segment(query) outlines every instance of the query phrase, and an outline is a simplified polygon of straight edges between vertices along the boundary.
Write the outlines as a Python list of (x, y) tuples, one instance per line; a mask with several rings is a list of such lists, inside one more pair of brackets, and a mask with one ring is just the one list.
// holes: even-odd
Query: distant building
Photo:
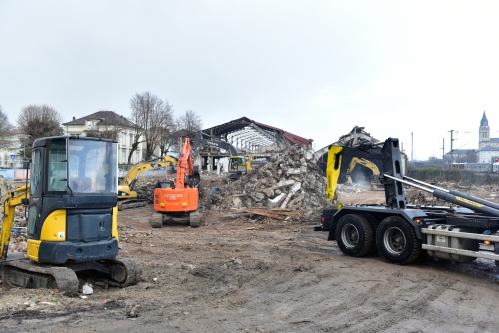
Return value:
[[(479, 133), (478, 150), (474, 149), (455, 149), (445, 154), (445, 158), (446, 164), (465, 163), (475, 163), (480, 164), (480, 171), (491, 166), (490, 164), (498, 161), (499, 157), (499, 138), (490, 138), (490, 129), (485, 111), (484, 111), (480, 122)], [(476, 160), (472, 159), (476, 156)], [(474, 152), (477, 154), (470, 154)]]
[[(128, 164), (128, 157), (132, 147), (136, 125), (132, 123), (124, 117), (112, 111), (100, 111), (81, 118), (76, 119), (73, 116), (73, 120), (62, 124), (66, 135), (75, 134), (80, 134), (85, 133), (90, 136), (98, 136), (101, 134), (106, 134), (106, 137), (112, 137), (118, 141), (118, 164)], [(131, 164), (135, 164), (143, 160), (142, 152), (144, 148), (142, 143), (143, 139), (141, 137), (136, 151), (132, 153)]]
[(482, 118), (480, 122), (479, 133), (479, 143), (478, 158), (480, 163), (493, 163), (497, 161), (499, 157), (499, 138), (490, 138), (490, 129), (486, 115), (484, 110)]
[(16, 168), (23, 168), (23, 157), (21, 153), (24, 148), (21, 143), (21, 139), (22, 133), (20, 129), (15, 129), (8, 132), (8, 135), (10, 144), (6, 147), (0, 149), (0, 168), (9, 168), (7, 169)]

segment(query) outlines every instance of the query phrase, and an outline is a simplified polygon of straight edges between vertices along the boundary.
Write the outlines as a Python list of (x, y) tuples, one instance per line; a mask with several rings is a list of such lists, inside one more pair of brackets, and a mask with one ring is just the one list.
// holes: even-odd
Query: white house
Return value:
[[(73, 116), (73, 120), (62, 124), (64, 129), (65, 135), (87, 133), (89, 134), (99, 132), (117, 132), (118, 150), (118, 164), (128, 164), (128, 157), (134, 141), (135, 125), (122, 116), (112, 111), (99, 111), (90, 115), (77, 119)], [(143, 148), (143, 144), (139, 143), (136, 152), (134, 150), (130, 163), (135, 164), (143, 160), (142, 154)], [(142, 137), (138, 140), (140, 142), (144, 139)]]

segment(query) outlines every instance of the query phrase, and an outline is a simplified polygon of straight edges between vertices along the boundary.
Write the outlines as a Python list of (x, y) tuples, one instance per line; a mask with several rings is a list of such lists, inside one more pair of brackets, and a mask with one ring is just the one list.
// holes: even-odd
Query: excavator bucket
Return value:
[(337, 185), (341, 167), (341, 158), (342, 160), (341, 152), (343, 148), (339, 146), (332, 146), (328, 152), (328, 158), (326, 170), (326, 190), (327, 200), (331, 201), (334, 199), (336, 187)]

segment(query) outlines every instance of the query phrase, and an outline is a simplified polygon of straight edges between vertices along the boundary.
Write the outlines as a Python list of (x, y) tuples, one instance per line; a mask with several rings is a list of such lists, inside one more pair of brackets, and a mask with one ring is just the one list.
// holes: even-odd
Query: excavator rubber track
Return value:
[(8, 289), (17, 288), (42, 288), (57, 289), (62, 295), (72, 296), (78, 293), (79, 282), (76, 273), (72, 270), (66, 267), (60, 266), (51, 266), (39, 264), (29, 259), (20, 259), (5, 262), (3, 263), (2, 272), (2, 282)]
[(151, 217), (150, 219), (150, 223), (153, 229), (154, 228), (162, 228), (163, 226), (163, 214), (158, 212), (154, 212)]
[(201, 224), (201, 215), (199, 211), (200, 210), (198, 210), (191, 212), (189, 215), (189, 223), (190, 227), (195, 228), (200, 226)]
[(137, 284), (140, 280), (142, 275), (142, 267), (139, 261), (135, 259), (131, 258), (123, 258), (119, 259), (108, 259), (104, 261), (109, 264), (111, 269), (111, 279), (104, 280), (110, 285), (122, 288)]
[(148, 201), (145, 199), (127, 199), (125, 200), (119, 201), (117, 205), (119, 211), (136, 208), (145, 207), (148, 205)]
[(181, 216), (177, 216), (173, 214), (169, 213), (154, 212), (150, 219), (150, 223), (153, 228), (162, 228), (164, 224), (168, 222), (188, 224), (192, 228), (200, 227), (202, 215), (200, 214), (199, 209), (188, 214), (184, 214)]
[[(79, 290), (79, 282), (77, 272), (70, 268), (71, 264), (67, 267), (63, 266), (55, 266), (37, 263), (29, 259), (20, 259), (2, 262), (2, 282), (8, 289), (17, 288), (40, 288), (57, 289), (62, 295), (73, 296), (77, 294)], [(121, 259), (109, 259), (98, 262), (109, 269), (109, 274), (103, 277), (100, 271), (96, 279), (109, 285), (122, 288), (136, 284), (140, 281), (142, 273), (142, 268), (138, 260), (129, 258)], [(83, 271), (87, 277), (91, 276), (90, 272)]]

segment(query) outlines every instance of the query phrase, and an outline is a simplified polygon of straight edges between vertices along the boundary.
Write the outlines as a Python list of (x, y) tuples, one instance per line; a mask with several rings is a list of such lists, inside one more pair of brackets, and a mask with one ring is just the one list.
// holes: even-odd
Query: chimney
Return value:
[(73, 122), (75, 120), (75, 116), (73, 116)]

